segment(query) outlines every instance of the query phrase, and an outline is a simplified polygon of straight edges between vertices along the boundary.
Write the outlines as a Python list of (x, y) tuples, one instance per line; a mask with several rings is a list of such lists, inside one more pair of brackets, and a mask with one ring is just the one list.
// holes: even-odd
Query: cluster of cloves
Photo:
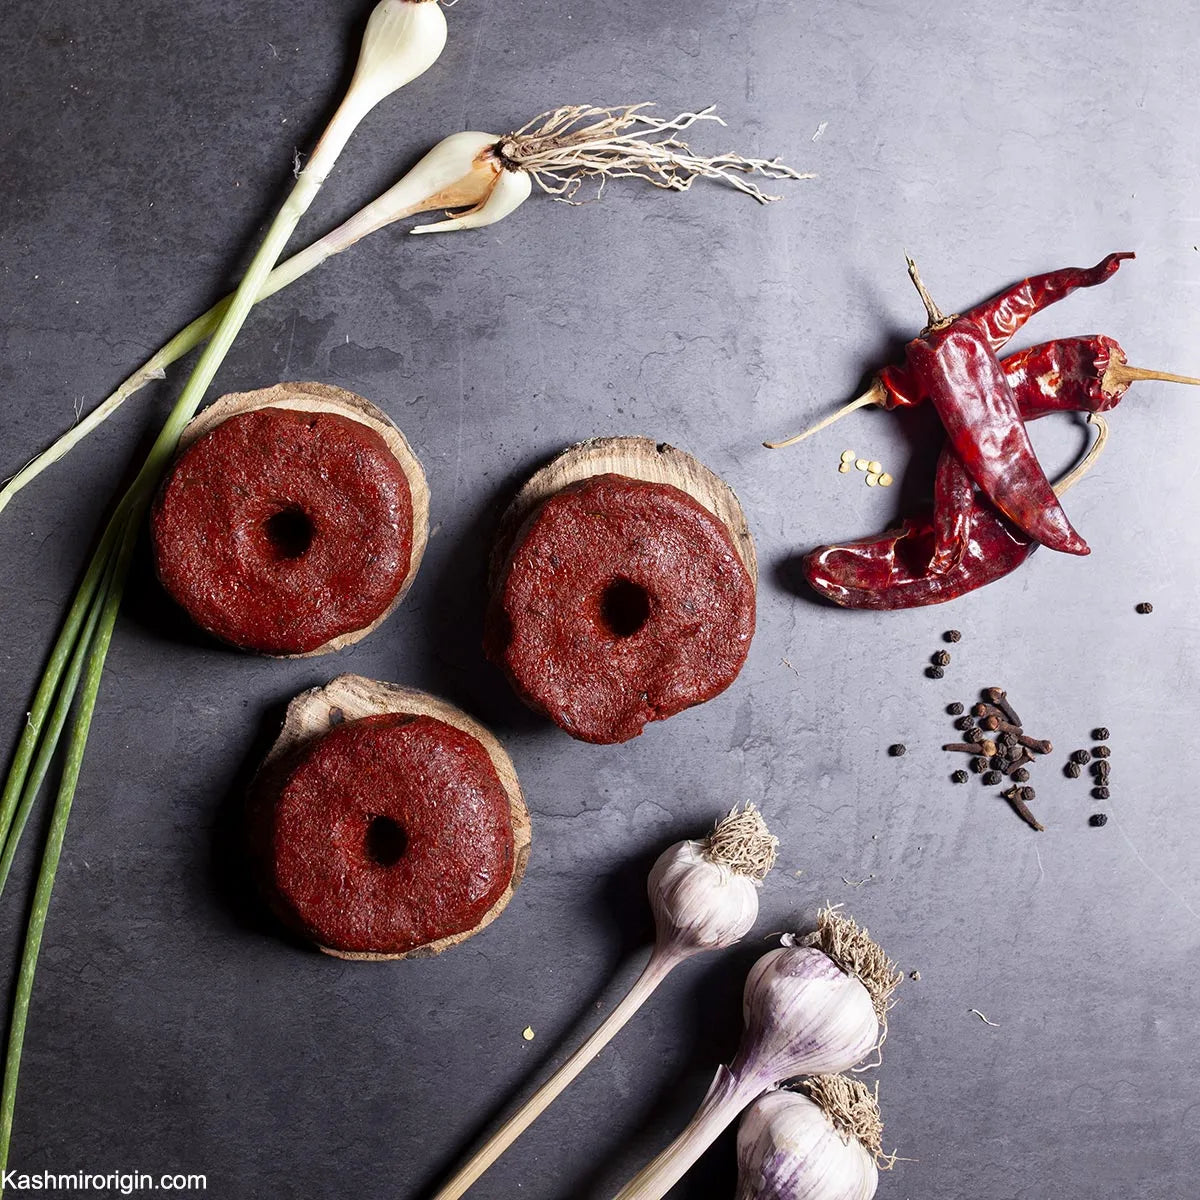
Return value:
[[(1090, 763), (1094, 784), (1091, 795), (1094, 799), (1104, 801), (1109, 799), (1110, 761), (1111, 752), (1107, 742), (1109, 735), (1108, 727), (1098, 727), (1092, 731), (1092, 738), (1097, 744), (1090, 749), (1080, 749), (1073, 752), (1069, 757), (1065, 772), (1071, 779), (1080, 777), (1083, 767)], [(1096, 813), (1088, 820), (1091, 825), (1098, 827), (1108, 823), (1106, 814)]]
[[(1037, 797), (1034, 788), (1027, 786), (1029, 778), (1028, 764), (1032, 764), (1035, 755), (1050, 754), (1053, 749), (1052, 742), (1025, 735), (1022, 722), (1001, 688), (989, 687), (982, 690), (982, 702), (975, 704), (966, 715), (962, 703), (951, 704), (947, 711), (958, 718), (954, 725), (963, 732), (964, 741), (945, 744), (942, 750), (972, 755), (970, 766), (986, 786), (999, 786), (1007, 777), (1013, 784), (1001, 794), (1033, 830), (1044, 830), (1027, 806)], [(955, 783), (965, 783), (970, 778), (966, 771), (958, 770), (951, 776)]]

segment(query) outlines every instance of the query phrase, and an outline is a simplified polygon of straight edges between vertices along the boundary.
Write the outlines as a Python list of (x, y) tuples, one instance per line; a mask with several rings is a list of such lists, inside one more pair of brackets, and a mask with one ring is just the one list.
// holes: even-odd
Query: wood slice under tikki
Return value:
[(302, 654), (274, 656), (284, 658), (308, 658), (337, 651), (361, 641), (386, 621), (399, 605), (414, 582), (428, 542), (430, 494), (424, 470), (409, 442), (383, 410), (361, 396), (338, 387), (317, 382), (289, 382), (244, 393), (233, 393), (222, 396), (198, 414), (185, 428), (180, 439), (178, 452), (182, 453), (196, 440), (231, 417), (269, 407), (305, 412), (330, 412), (358, 422), (381, 435), (407, 479), (412, 502), (412, 542), (408, 573), (399, 591), (385, 611), (367, 626), (334, 637), (317, 648)]
[(264, 760), (251, 786), (251, 805), (269, 805), (285, 781), (299, 750), (341, 723), (379, 714), (408, 714), (431, 717), (454, 727), (477, 741), (487, 753), (509, 801), (513, 841), (514, 863), (511, 878), (504, 892), (472, 929), (444, 937), (401, 954), (354, 953), (317, 945), (322, 952), (340, 958), (365, 961), (388, 961), (435, 956), (480, 932), (503, 912), (524, 875), (531, 845), (531, 822), (514, 766), (503, 746), (489, 730), (452, 704), (422, 691), (350, 674), (337, 677), (328, 684), (300, 693), (289, 704), (282, 729)]
[(596, 475), (613, 473), (644, 481), (675, 486), (689, 495), (720, 520), (730, 534), (735, 548), (753, 583), (757, 586), (757, 558), (753, 538), (740, 503), (732, 488), (718, 475), (688, 453), (670, 445), (635, 435), (590, 439), (566, 449), (538, 471), (522, 487), (502, 517), (489, 564), (490, 586), (494, 587), (504, 567), (515, 538), (523, 523), (545, 500), (569, 486)]

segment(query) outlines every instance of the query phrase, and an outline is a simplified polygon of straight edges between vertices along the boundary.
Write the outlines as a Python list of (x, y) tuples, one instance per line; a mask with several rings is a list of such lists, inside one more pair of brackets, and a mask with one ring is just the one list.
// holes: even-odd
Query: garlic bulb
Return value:
[(628, 993), (589, 1038), (521, 1108), (454, 1174), (433, 1200), (458, 1200), (583, 1070), (647, 1000), (675, 966), (696, 953), (733, 944), (750, 929), (758, 913), (757, 889), (775, 861), (777, 842), (752, 804), (720, 819), (706, 839), (676, 843), (659, 857), (649, 875), (648, 890), (656, 926), (656, 943), (650, 959)]
[(796, 1076), (847, 1071), (880, 1044), (890, 997), (901, 976), (889, 958), (853, 920), (826, 908), (820, 915), (813, 945), (786, 945), (759, 958), (747, 978), (743, 1004), (745, 1028), (737, 1055), (728, 1067), (722, 1066), (687, 1128), (618, 1194), (617, 1200), (661, 1200), (720, 1134), (745, 1107)]
[(870, 1052), (879, 1039), (880, 1028), (871, 994), (859, 979), (847, 973), (823, 951), (812, 947), (784, 947), (767, 953), (754, 964), (745, 984), (743, 1009), (747, 1035), (731, 1069), (738, 1075), (740, 1063), (752, 1063), (759, 1078), (780, 1082), (801, 1075), (835, 1073), (850, 1069)]
[(732, 811), (704, 841), (683, 841), (672, 846), (656, 860), (647, 882), (659, 946), (671, 946), (680, 952), (692, 953), (733, 945), (752, 928), (759, 912), (758, 888), (774, 860), (776, 842), (751, 804), (742, 812)]
[(742, 1116), (737, 1139), (739, 1178), (737, 1200), (871, 1200), (877, 1190), (878, 1172), (873, 1154), (856, 1138), (838, 1129), (820, 1105), (801, 1093), (783, 1090), (770, 1093), (757, 1100)]

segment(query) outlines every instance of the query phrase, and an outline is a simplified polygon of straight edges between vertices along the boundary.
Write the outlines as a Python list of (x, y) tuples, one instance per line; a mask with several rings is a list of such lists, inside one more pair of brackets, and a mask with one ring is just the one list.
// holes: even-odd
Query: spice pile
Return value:
[[(964, 704), (957, 702), (949, 705), (947, 711), (956, 717), (955, 727), (963, 732), (963, 741), (944, 744), (943, 751), (971, 754), (970, 769), (980, 776), (984, 786), (1000, 786), (1007, 777), (1013, 784), (1001, 794), (1028, 825), (1038, 831), (1045, 830), (1027, 806), (1037, 797), (1034, 788), (1028, 785), (1029, 775), (1028, 765), (1035, 761), (1034, 755), (1048, 755), (1053, 749), (1052, 742), (1025, 734), (1021, 720), (1007, 698), (1006, 692), (998, 687), (983, 688), (981, 701), (972, 707), (969, 714), (964, 714)], [(970, 775), (959, 768), (951, 777), (955, 783), (967, 783)]]
[[(1092, 731), (1092, 739), (1097, 743), (1090, 750), (1081, 748), (1072, 752), (1063, 772), (1070, 778), (1080, 778), (1084, 767), (1091, 763), (1091, 772), (1094, 783), (1091, 794), (1097, 801), (1107, 801), (1110, 797), (1110, 763), (1111, 751), (1107, 743), (1110, 734), (1107, 727), (1098, 727)], [(1108, 817), (1103, 813), (1094, 813), (1088, 823), (1095, 827), (1101, 827), (1107, 823)]]

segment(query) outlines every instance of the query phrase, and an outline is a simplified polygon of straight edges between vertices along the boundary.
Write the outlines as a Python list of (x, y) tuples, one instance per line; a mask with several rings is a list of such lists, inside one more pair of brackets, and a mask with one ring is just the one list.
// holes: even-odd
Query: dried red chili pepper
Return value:
[[(938, 547), (939, 527), (935, 512), (931, 509), (878, 536), (849, 544), (818, 547), (804, 557), (802, 565), (806, 581), (822, 596), (844, 607), (878, 610), (906, 609), (949, 601), (1007, 575), (1020, 566), (1039, 545), (1011, 525), (983, 496), (970, 487), (970, 498), (961, 514), (961, 549), (942, 569), (930, 569)], [(1089, 468), (1103, 447), (1107, 432), (1102, 415), (1094, 414), (1090, 419), (1099, 424), (1102, 432), (1084, 460), (1055, 490), (1065, 491)], [(952, 450), (943, 459), (949, 471), (959, 470), (969, 486), (971, 480)]]
[(1072, 527), (1039, 462), (1020, 413), (1019, 406), (984, 328), (969, 316), (944, 316), (927, 292), (911, 259), (908, 270), (926, 308), (929, 323), (919, 336), (907, 345), (904, 366), (884, 368), (879, 377), (889, 394), (890, 406), (914, 406), (928, 399), (938, 413), (951, 444), (986, 497), (1022, 531), (1049, 548), (1075, 554), (1088, 554), (1088, 546)]
[(1034, 314), (1064, 298), (1079, 288), (1095, 286), (1106, 281), (1116, 272), (1123, 260), (1136, 257), (1132, 252), (1112, 253), (1091, 269), (1065, 268), (1028, 278), (1002, 292), (988, 301), (970, 310), (968, 314), (984, 331), (995, 350), (999, 351)]
[[(811, 586), (825, 597), (848, 608), (899, 609), (948, 601), (1012, 572), (1038, 545), (1016, 532), (988, 503), (976, 494), (969, 475), (954, 450), (947, 445), (939, 461), (933, 509), (904, 522), (900, 528), (848, 545), (819, 547), (806, 556), (803, 570)], [(1124, 350), (1111, 338), (1096, 334), (1040, 344), (1001, 360), (1024, 421), (1064, 411), (1100, 413), (1113, 407), (1135, 379), (1154, 379), (1200, 385), (1200, 379), (1128, 366)], [(1068, 488), (1086, 468), (1081, 464), (1056, 490)], [(1102, 436), (1084, 461), (1090, 465), (1103, 447)]]

